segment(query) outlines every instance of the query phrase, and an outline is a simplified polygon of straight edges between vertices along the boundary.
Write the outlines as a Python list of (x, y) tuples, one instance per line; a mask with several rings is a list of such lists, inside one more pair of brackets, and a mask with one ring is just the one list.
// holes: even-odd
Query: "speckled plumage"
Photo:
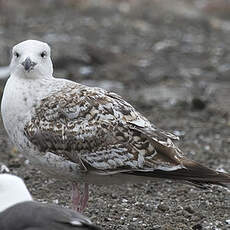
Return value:
[[(181, 156), (179, 150), (174, 146), (169, 137), (176, 139), (174, 135), (166, 133), (157, 129), (144, 117), (140, 114), (129, 104), (116, 94), (97, 88), (92, 88), (71, 82), (58, 91), (42, 99), (40, 104), (35, 107), (35, 112), (31, 120), (25, 125), (25, 135), (32, 143), (38, 147), (40, 152), (52, 152), (65, 158), (71, 161), (81, 163), (83, 168), (86, 168), (85, 163), (98, 170), (112, 171), (155, 168), (162, 165), (167, 167), (178, 165), (178, 160)], [(172, 161), (165, 161), (157, 152), (154, 145), (154, 141), (166, 146), (171, 145), (177, 151), (177, 156), (172, 156)]]

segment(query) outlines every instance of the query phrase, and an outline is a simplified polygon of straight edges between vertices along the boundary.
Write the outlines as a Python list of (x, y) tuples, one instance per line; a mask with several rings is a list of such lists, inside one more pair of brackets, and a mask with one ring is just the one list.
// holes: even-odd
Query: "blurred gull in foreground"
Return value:
[[(33, 40), (28, 40), (15, 45), (12, 51), (11, 73), (4, 90), (1, 107), (3, 122), (8, 135), (18, 148), (36, 165), (43, 171), (54, 177), (72, 182), (73, 186), (73, 204), (75, 209), (81, 211), (85, 208), (88, 198), (88, 184), (101, 184), (105, 185), (112, 184), (139, 183), (154, 179), (171, 179), (183, 182), (185, 181), (203, 188), (210, 184), (222, 185), (222, 183), (230, 183), (230, 174), (217, 172), (189, 159), (185, 155), (172, 141), (180, 139), (174, 135), (159, 129), (117, 94), (95, 87), (89, 87), (67, 80), (54, 78), (50, 47), (45, 43)], [(85, 190), (80, 194), (79, 187), (83, 182)]]
[(99, 230), (100, 228), (93, 225), (89, 219), (80, 214), (75, 211), (49, 204), (45, 204), (33, 201), (33, 200), (23, 181), (18, 177), (13, 175), (7, 174), (1, 174), (0, 177), (0, 230), (30, 230), (28, 229), (44, 230)]

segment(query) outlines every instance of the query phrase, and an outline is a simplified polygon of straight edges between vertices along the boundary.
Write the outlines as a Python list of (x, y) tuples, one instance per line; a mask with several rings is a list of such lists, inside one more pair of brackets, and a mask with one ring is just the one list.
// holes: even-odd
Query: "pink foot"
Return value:
[(87, 183), (84, 184), (84, 188), (82, 192), (80, 191), (79, 186), (75, 183), (73, 183), (72, 186), (72, 201), (73, 209), (79, 212), (84, 212), (82, 211), (86, 208), (88, 200), (88, 187), (89, 187)]

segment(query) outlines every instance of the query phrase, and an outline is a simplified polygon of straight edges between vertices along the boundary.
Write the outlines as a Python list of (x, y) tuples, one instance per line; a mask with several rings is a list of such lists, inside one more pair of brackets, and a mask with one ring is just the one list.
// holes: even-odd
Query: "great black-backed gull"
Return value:
[(56, 205), (50, 204), (46, 204), (33, 201), (32, 197), (26, 187), (22, 179), (16, 176), (8, 174), (1, 174), (0, 177), (0, 230), (27, 230), (31, 229), (42, 230), (97, 230), (101, 229), (92, 224), (90, 220), (79, 213), (70, 209), (62, 208)]
[[(76, 209), (81, 211), (85, 208), (88, 198), (88, 184), (117, 184), (142, 182), (153, 178), (172, 179), (191, 182), (197, 185), (210, 184), (230, 183), (230, 174), (217, 172), (208, 168), (185, 157), (183, 153), (172, 141), (179, 139), (174, 135), (159, 129), (138, 112), (128, 103), (118, 95), (99, 88), (89, 87), (64, 79), (53, 78), (53, 68), (50, 48), (46, 43), (34, 40), (28, 40), (13, 46), (11, 65), (10, 63), (11, 74), (6, 84), (2, 100), (2, 115), (5, 128), (9, 136), (22, 153), (28, 157), (30, 161), (52, 176), (64, 180), (73, 182), (73, 203)], [(77, 183), (85, 183), (83, 194), (79, 192)]]

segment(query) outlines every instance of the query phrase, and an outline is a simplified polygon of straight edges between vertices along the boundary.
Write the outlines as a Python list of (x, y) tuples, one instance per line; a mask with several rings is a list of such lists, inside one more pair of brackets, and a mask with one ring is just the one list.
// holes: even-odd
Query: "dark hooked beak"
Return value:
[(36, 63), (32, 61), (31, 60), (28, 56), (23, 63), (22, 61), (22, 65), (23, 65), (25, 70), (29, 72), (29, 71), (33, 69), (33, 67), (38, 63)]

